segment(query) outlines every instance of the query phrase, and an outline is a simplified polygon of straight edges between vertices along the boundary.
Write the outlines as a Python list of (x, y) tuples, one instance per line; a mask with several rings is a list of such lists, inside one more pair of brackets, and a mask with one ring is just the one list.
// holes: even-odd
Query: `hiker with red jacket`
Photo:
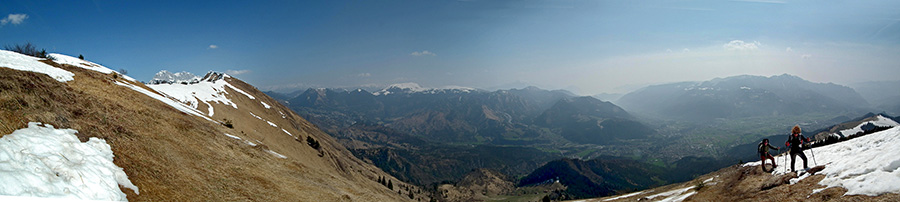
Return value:
[(769, 149), (781, 150), (780, 149), (769, 144), (769, 140), (767, 139), (763, 139), (763, 140), (758, 146), (758, 152), (762, 162), (761, 167), (762, 168), (764, 172), (770, 172), (765, 169), (765, 161), (766, 159), (770, 159), (772, 163), (772, 169), (774, 170), (775, 167), (777, 167), (775, 160), (771, 154), (769, 154)]
[(804, 169), (808, 169), (807, 158), (802, 151), (802, 143), (809, 143), (810, 139), (805, 137), (801, 135), (801, 128), (796, 124), (792, 129), (792, 133), (787, 142), (785, 143), (787, 147), (790, 147), (791, 165), (791, 169), (794, 173), (795, 158), (798, 154), (802, 160), (804, 165)]

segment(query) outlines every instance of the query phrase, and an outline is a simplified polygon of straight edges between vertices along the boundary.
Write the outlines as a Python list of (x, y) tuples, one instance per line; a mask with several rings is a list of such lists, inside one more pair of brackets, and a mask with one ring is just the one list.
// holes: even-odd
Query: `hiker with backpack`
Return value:
[(791, 135), (786, 143), (785, 142), (786, 146), (790, 148), (791, 164), (791, 172), (795, 172), (794, 166), (795, 158), (798, 154), (803, 161), (804, 169), (808, 169), (807, 159), (806, 155), (802, 152), (802, 144), (810, 142), (810, 139), (805, 137), (801, 134), (801, 129), (799, 125), (795, 125), (791, 131)]
[(770, 159), (772, 163), (772, 169), (773, 171), (776, 166), (777, 168), (774, 157), (770, 154), (769, 153), (769, 149), (781, 150), (780, 149), (769, 144), (769, 140), (767, 139), (763, 139), (761, 143), (758, 146), (758, 153), (760, 157), (762, 162), (761, 167), (764, 172), (770, 172), (765, 169), (765, 161), (766, 159)]

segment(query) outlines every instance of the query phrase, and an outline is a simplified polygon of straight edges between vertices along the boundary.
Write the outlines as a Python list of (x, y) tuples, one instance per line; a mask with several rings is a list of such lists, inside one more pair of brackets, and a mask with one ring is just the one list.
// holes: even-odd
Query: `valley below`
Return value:
[[(465, 88), (429, 89), (413, 84), (393, 85), (375, 92), (358, 89), (352, 90), (319, 88), (287, 94), (268, 93), (335, 138), (359, 158), (368, 161), (400, 179), (425, 187), (438, 197), (443, 193), (449, 201), (472, 199), (446, 193), (471, 189), (472, 183), (461, 183), (474, 172), (483, 169), (504, 177), (495, 179), (515, 185), (499, 191), (486, 191), (478, 195), (479, 200), (504, 199), (526, 196), (522, 200), (534, 200), (553, 195), (553, 199), (571, 199), (603, 196), (686, 181), (715, 170), (757, 158), (753, 149), (744, 148), (766, 137), (785, 136), (791, 126), (797, 125), (811, 129), (819, 129), (847, 121), (866, 112), (864, 100), (851, 90), (849, 94), (831, 95), (818, 94), (821, 109), (791, 108), (801, 102), (817, 101), (806, 98), (793, 102), (780, 98), (776, 92), (791, 92), (809, 89), (846, 87), (812, 83), (789, 75), (768, 77), (741, 76), (700, 83), (682, 84), (667, 94), (684, 93), (668, 100), (683, 103), (711, 102), (719, 104), (693, 106), (695, 112), (708, 111), (707, 106), (732, 106), (730, 110), (715, 110), (720, 114), (686, 113), (661, 113), (667, 109), (651, 109), (635, 103), (627, 104), (632, 111), (592, 97), (580, 97), (564, 90), (546, 90), (535, 87), (492, 91)], [(641, 96), (660, 97), (640, 90), (623, 96), (618, 102)], [(751, 85), (761, 83), (786, 81), (794, 84), (773, 89), (770, 85)], [(739, 110), (772, 111), (764, 114), (749, 114)], [(530, 194), (519, 189), (536, 189), (545, 194)], [(671, 105), (680, 110), (692, 110), (691, 106)], [(666, 85), (644, 88), (659, 90)], [(839, 101), (841, 97), (857, 97)]]

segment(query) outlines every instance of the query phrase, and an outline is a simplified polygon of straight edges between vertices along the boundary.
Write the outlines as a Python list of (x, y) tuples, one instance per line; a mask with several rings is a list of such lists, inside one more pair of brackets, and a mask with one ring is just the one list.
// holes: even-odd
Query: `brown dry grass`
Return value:
[[(215, 123), (178, 111), (163, 103), (131, 90), (114, 84), (115, 81), (128, 82), (117, 77), (75, 67), (44, 62), (75, 73), (75, 80), (63, 83), (39, 73), (19, 71), (0, 67), (0, 136), (26, 126), (27, 122), (36, 121), (51, 124), (59, 128), (71, 128), (79, 131), (78, 136), (83, 141), (90, 137), (101, 137), (110, 144), (115, 155), (114, 163), (123, 168), (132, 182), (139, 187), (141, 195), (136, 195), (128, 189), (123, 190), (131, 201), (400, 201), (409, 199), (376, 183), (377, 176), (388, 176), (384, 172), (355, 158), (331, 138), (289, 110), (245, 83), (235, 80), (230, 82), (256, 96), (256, 101), (231, 91), (231, 98), (240, 105), (239, 110), (216, 103), (216, 120), (225, 117), (235, 120), (235, 129), (230, 129)], [(296, 136), (312, 136), (321, 142), (325, 156), (319, 157), (318, 152), (286, 135), (280, 130), (249, 116), (248, 110), (278, 124)], [(227, 133), (253, 140), (259, 140), (264, 143), (254, 147), (222, 135)], [(269, 149), (286, 155), (289, 159), (278, 159), (264, 150)], [(259, 104), (260, 99), (274, 107), (267, 111)], [(277, 110), (289, 116), (283, 119)]]

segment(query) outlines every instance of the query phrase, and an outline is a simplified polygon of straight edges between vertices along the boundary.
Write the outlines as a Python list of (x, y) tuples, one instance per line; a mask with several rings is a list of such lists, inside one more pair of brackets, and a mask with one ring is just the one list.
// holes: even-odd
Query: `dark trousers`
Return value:
[(790, 153), (791, 159), (791, 168), (792, 172), (796, 170), (794, 168), (795, 162), (795, 157), (799, 155), (800, 157), (803, 161), (804, 168), (808, 168), (807, 162), (807, 158), (804, 153), (800, 150), (799, 149), (795, 152), (796, 151), (792, 149)]
[(774, 160), (773, 156), (768, 153), (759, 153), (761, 161), (762, 162), (761, 167), (763, 171), (768, 172), (765, 168), (765, 160), (767, 159), (771, 160), (773, 169), (776, 167), (775, 158)]

